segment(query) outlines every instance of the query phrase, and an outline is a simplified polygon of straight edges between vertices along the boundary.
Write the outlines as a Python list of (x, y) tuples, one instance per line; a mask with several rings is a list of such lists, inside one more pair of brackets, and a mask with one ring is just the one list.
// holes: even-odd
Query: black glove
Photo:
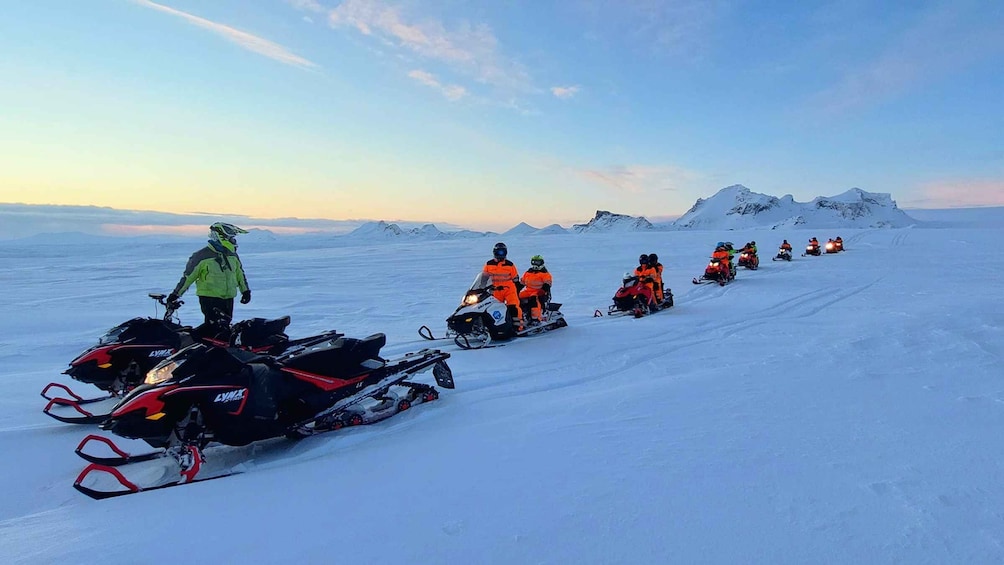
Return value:
[(251, 291), (249, 290), (245, 290), (247, 291), (243, 291), (241, 296), (240, 303), (243, 304), (248, 304), (251, 300)]
[(548, 295), (550, 295), (551, 288), (551, 284), (544, 283), (541, 288)]
[(167, 298), (166, 303), (169, 305), (176, 303), (179, 299), (178, 295), (174, 293), (171, 293)]

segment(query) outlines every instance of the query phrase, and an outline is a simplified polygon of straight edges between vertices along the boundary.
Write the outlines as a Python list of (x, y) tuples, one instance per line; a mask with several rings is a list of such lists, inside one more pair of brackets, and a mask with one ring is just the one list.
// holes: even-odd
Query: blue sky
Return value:
[(0, 29), (0, 202), (91, 205), (172, 212), (213, 212), (267, 217), (366, 218), (449, 222), (476, 228), (504, 229), (522, 220), (537, 225), (586, 221), (597, 208), (654, 217), (677, 215), (723, 186), (740, 183), (760, 192), (806, 200), (855, 187), (892, 194), (902, 208), (1004, 205), (1004, 2), (875, 2), (509, 1), (260, 0), (256, 1), (41, 0), (7, 5)]

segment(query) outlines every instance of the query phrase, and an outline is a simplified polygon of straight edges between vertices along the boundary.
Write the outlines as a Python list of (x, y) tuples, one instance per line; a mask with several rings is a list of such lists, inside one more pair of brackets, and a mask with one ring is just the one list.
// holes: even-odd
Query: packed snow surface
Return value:
[[(1004, 390), (1004, 277), (988, 260), (986, 244), (1004, 236), (997, 228), (882, 229), (637, 232), (506, 238), (511, 258), (523, 272), (532, 254), (544, 254), (570, 327), (494, 349), (452, 352), (457, 389), (389, 420), (294, 442), (274, 441), (261, 445), (245, 474), (103, 501), (93, 501), (70, 488), (83, 463), (72, 450), (94, 427), (64, 425), (44, 416), (39, 391), (48, 381), (70, 382), (59, 372), (106, 329), (134, 316), (154, 314), (147, 292), (170, 291), (199, 241), (33, 239), (0, 243), (0, 383), (0, 480), (0, 555), (5, 563), (130, 563), (180, 560), (204, 563), (998, 563), (1004, 560)], [(484, 239), (420, 242), (278, 238), (242, 242), (240, 252), (254, 293), (251, 304), (237, 307), (238, 317), (291, 315), (293, 338), (333, 328), (358, 337), (385, 331), (388, 356), (430, 346), (415, 334), (422, 323), (439, 332), (495, 243)], [(641, 252), (658, 252), (677, 306), (642, 319), (597, 317)], [(740, 272), (735, 284), (693, 286), (717, 240), (758, 240), (762, 268)], [(841, 234), (848, 250), (840, 254), (800, 258), (799, 251), (812, 234), (823, 240)], [(792, 263), (770, 261), (783, 237), (797, 247)], [(201, 320), (191, 293), (181, 318), (192, 325)]]

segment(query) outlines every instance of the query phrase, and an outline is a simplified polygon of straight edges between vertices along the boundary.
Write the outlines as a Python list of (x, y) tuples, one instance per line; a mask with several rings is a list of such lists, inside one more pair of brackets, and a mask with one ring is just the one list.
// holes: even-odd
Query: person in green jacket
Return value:
[(236, 236), (249, 232), (231, 224), (218, 222), (210, 226), (208, 245), (192, 254), (187, 264), (183, 275), (168, 299), (169, 303), (175, 302), (184, 294), (191, 284), (195, 283), (200, 305), (207, 325), (229, 326), (233, 315), (234, 299), (239, 290), (241, 294), (240, 302), (245, 305), (251, 301), (251, 294), (241, 262), (236, 252), (237, 247)]

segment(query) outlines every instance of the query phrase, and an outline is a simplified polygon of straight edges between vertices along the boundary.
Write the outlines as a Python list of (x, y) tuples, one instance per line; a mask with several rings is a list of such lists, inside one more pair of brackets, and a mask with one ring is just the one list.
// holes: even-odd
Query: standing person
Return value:
[(521, 285), (518, 272), (514, 264), (507, 259), (507, 248), (504, 243), (500, 242), (493, 247), (493, 259), (486, 262), (483, 272), (491, 277), (493, 286), (493, 294), (496, 299), (515, 309), (515, 314), (513, 322), (518, 332), (523, 330), (522, 313), (519, 303), (517, 285)]
[(545, 303), (549, 301), (551, 287), (553, 283), (553, 278), (544, 264), (544, 258), (540, 255), (536, 255), (531, 258), (531, 265), (528, 271), (524, 273), (522, 281), (525, 287), (519, 294), (520, 300), (525, 302), (529, 305), (533, 322), (538, 324), (543, 322), (543, 308)]
[(210, 226), (208, 245), (192, 254), (180, 280), (168, 298), (168, 302), (175, 302), (184, 294), (191, 284), (195, 283), (206, 326), (229, 326), (233, 315), (234, 299), (239, 290), (241, 297), (240, 302), (245, 305), (251, 301), (251, 295), (241, 261), (236, 252), (237, 247), (236, 236), (249, 232), (231, 224), (218, 222)]

